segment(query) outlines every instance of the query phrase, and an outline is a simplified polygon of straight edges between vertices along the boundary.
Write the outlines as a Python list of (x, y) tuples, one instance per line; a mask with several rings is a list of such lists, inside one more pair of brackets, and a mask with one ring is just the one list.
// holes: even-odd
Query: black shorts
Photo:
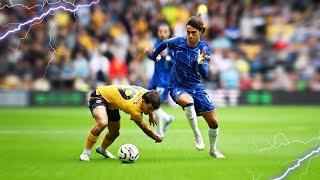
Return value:
[(92, 114), (93, 114), (93, 109), (94, 109), (98, 106), (105, 106), (109, 122), (110, 121), (119, 121), (121, 117), (120, 116), (119, 109), (112, 110), (108, 108), (108, 103), (99, 95), (97, 95), (95, 90), (90, 94), (89, 101), (89, 108)]

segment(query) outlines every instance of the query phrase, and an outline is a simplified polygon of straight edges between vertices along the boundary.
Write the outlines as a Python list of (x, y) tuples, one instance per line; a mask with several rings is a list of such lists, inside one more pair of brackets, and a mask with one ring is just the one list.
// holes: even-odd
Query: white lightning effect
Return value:
[[(295, 139), (293, 140), (289, 140), (285, 134), (281, 132), (280, 133), (273, 137), (273, 143), (269, 143), (270, 146), (262, 148), (259, 148), (256, 146), (258, 152), (264, 152), (269, 151), (274, 149), (278, 149), (284, 146), (291, 145), (289, 144), (296, 143), (304, 144), (305, 145), (317, 141), (315, 142), (320, 142), (320, 135), (316, 137), (310, 139), (306, 141), (299, 140)], [(308, 165), (305, 171), (301, 176), (300, 174), (300, 180), (302, 176), (307, 174), (310, 161), (314, 158), (319, 156), (320, 148), (319, 146), (316, 150), (312, 151), (301, 158), (292, 166), (287, 169), (282, 175), (276, 178), (273, 179), (275, 180), (279, 180), (284, 178), (292, 171), (299, 167), (300, 167), (301, 164), (309, 158), (308, 163)], [(285, 140), (281, 143), (279, 139)], [(252, 172), (248, 172), (251, 174), (252, 174)], [(319, 133), (317, 134), (320, 134), (320, 130)]]
[[(5, 26), (6, 27), (7, 27), (14, 24), (18, 26), (17, 27), (8, 31), (2, 35), (0, 37), (0, 41), (8, 36), (9, 34), (14, 33), (20, 31), (22, 27), (27, 26), (29, 26), (27, 31), (24, 36), (25, 37), (19, 38), (16, 48), (17, 50), (19, 46), (22, 39), (23, 40), (27, 38), (27, 36), (33, 25), (38, 24), (43, 22), (44, 18), (48, 16), (49, 15), (53, 15), (55, 19), (55, 17), (53, 13), (54, 11), (61, 10), (67, 11), (74, 14), (73, 15), (77, 22), (76, 14), (75, 14), (78, 9), (84, 7), (89, 7), (100, 2), (100, 0), (96, 0), (91, 2), (88, 4), (83, 4), (75, 5), (75, 0), (71, 2), (69, 2), (65, 0), (60, 0), (56, 2), (51, 3), (47, 0), (43, 0), (42, 4), (37, 4), (32, 6), (28, 6), (23, 4), (15, 4), (10, 0), (9, 1), (10, 5), (5, 5), (1, 7), (0, 6), (0, 10), (6, 8), (20, 7), (28, 9), (32, 9), (40, 7), (42, 8), (36, 13), (42, 12), (46, 4), (50, 6), (58, 4), (62, 2), (63, 2), (72, 6), (74, 8), (68, 8), (62, 5), (61, 5), (57, 7), (52, 7), (50, 8), (45, 12), (40, 15), (22, 23), (10, 23)], [(46, 76), (49, 66), (54, 62), (55, 54), (62, 54), (58, 52), (57, 52), (55, 48), (52, 46), (52, 32), (56, 30), (56, 25), (54, 22), (53, 24), (49, 29), (49, 46), (52, 50), (52, 55), (51, 53), (50, 59), (47, 65), (44, 73), (43, 78)]]
[(287, 169), (282, 175), (278, 177), (273, 179), (274, 180), (280, 180), (284, 178), (292, 171), (299, 167), (300, 167), (301, 163), (305, 161), (307, 159), (319, 153), (320, 153), (320, 147), (317, 148), (301, 158), (297, 161), (297, 163)]
[(18, 7), (22, 7), (26, 9), (30, 9), (28, 10), (33, 9), (39, 7), (43, 8), (44, 4), (37, 4), (33, 6), (28, 6), (23, 4), (17, 3), (16, 4), (12, 3), (12, 2), (11, 0), (9, 1), (10, 5), (5, 5), (1, 7), (0, 6), (0, 10), (2, 9), (9, 8)]
[(50, 66), (54, 61), (55, 55), (56, 54), (61, 54), (59, 53), (58, 53), (54, 47), (53, 47), (51, 43), (52, 43), (52, 35), (51, 33), (55, 30), (56, 26), (56, 23), (53, 23), (51, 27), (51, 25), (48, 26), (50, 26), (49, 33), (49, 45), (52, 50), (51, 57), (47, 65), (44, 73), (42, 78), (46, 78), (45, 77)]
[(300, 175), (300, 180), (302, 179), (302, 176), (306, 175), (308, 173), (308, 169), (310, 164), (310, 161), (314, 158), (320, 157), (319, 156), (320, 154), (317, 155), (315, 155), (312, 159), (311, 157), (308, 161), (308, 163), (304, 173)]
[(259, 174), (258, 177), (255, 177), (254, 173), (249, 169), (246, 169), (247, 172), (252, 176), (252, 180), (258, 180), (261, 176), (263, 174)]
[[(39, 16), (33, 18), (25, 22), (19, 24), (18, 27), (17, 27), (13, 29), (8, 31), (2, 35), (0, 36), (0, 40), (2, 40), (8, 36), (10, 34), (20, 31), (22, 27), (26, 26), (27, 25), (33, 24), (44, 18), (50, 14), (50, 13), (58, 10), (62, 10), (67, 11), (71, 13), (77, 12), (76, 11), (80, 8), (85, 7), (89, 7), (100, 2), (100, 0), (96, 0), (94, 1), (93, 1), (88, 4), (82, 4), (75, 6), (71, 9), (61, 5), (60, 6), (48, 9), (48, 10)], [(72, 4), (71, 2), (70, 4)]]
[[(37, 13), (42, 11), (46, 4), (50, 5), (49, 6), (61, 3), (61, 1), (65, 2), (66, 3), (71, 4), (71, 3), (65, 0), (58, 0), (60, 1), (50, 3), (48, 0), (44, 0), (42, 4), (36, 4), (32, 6), (28, 6), (20, 3), (15, 3), (15, 4), (10, 0), (9, 1), (10, 5), (5, 5), (1, 7), (0, 6), (0, 10), (7, 8), (21, 7), (29, 10), (34, 9), (38, 8), (36, 7), (40, 7), (42, 8), (38, 11), (34, 13)], [(72, 3), (73, 5), (75, 4), (73, 3)], [(16, 24), (18, 24), (17, 22)]]
[[(319, 140), (320, 142), (320, 135), (318, 136), (319, 137), (315, 137), (306, 141), (299, 140), (293, 139), (295, 140), (289, 140), (285, 134), (281, 132), (275, 136), (273, 140), (273, 144), (269, 144), (271, 145), (269, 147), (261, 148), (256, 147), (258, 151), (261, 152), (269, 151), (273, 149), (277, 149), (283, 146), (286, 146), (293, 143), (300, 143), (305, 145), (317, 140)], [(278, 143), (277, 139), (279, 139), (281, 138), (286, 142)], [(320, 131), (319, 133), (320, 134)]]

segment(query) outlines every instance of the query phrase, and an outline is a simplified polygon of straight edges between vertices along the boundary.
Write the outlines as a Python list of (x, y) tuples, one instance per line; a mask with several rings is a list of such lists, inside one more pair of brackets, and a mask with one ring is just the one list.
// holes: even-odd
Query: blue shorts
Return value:
[(161, 102), (164, 103), (168, 103), (168, 99), (169, 91), (167, 87), (153, 86), (149, 86), (148, 90), (149, 89), (152, 89), (157, 91), (159, 93)]
[(178, 104), (177, 102), (180, 95), (184, 93), (188, 93), (193, 99), (194, 100), (194, 104), (197, 115), (200, 115), (200, 113), (214, 111), (215, 108), (213, 103), (212, 102), (209, 98), (208, 94), (203, 90), (197, 90), (187, 89), (179, 87), (175, 87), (177, 88), (170, 88), (170, 95), (174, 101)]

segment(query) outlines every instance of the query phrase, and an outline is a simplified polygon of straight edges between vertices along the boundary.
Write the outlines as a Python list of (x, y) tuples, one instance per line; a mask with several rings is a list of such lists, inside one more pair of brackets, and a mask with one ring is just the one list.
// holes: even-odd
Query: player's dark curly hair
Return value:
[(191, 16), (188, 20), (186, 25), (189, 25), (193, 27), (194, 28), (198, 29), (201, 33), (202, 34), (204, 33), (206, 29), (203, 22), (199, 16)]
[(160, 96), (158, 92), (154, 90), (149, 90), (151, 91), (146, 92), (142, 97), (147, 104), (151, 104), (153, 108), (153, 109), (157, 110), (155, 109), (159, 109), (160, 105)]
[[(170, 34), (169, 38), (171, 38), (173, 34), (173, 30), (168, 22), (169, 21), (164, 20), (160, 20), (157, 22), (157, 26), (156, 31), (160, 30), (159, 29), (161, 25), (162, 26), (165, 25), (169, 27)], [(157, 32), (156, 33), (157, 36)]]

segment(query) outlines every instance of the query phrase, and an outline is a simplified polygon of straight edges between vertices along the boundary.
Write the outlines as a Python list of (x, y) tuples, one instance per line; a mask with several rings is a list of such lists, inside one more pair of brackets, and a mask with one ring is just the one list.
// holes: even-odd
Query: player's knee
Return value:
[(120, 132), (119, 131), (117, 132), (115, 132), (114, 134), (115, 140), (118, 136), (119, 138)]
[(185, 106), (189, 104), (193, 104), (194, 102), (193, 98), (188, 94), (185, 93), (183, 94), (179, 97), (178, 102), (181, 106)]
[(119, 130), (118, 132), (114, 132), (110, 134), (110, 138), (113, 142), (120, 134)]
[(105, 120), (99, 120), (97, 123), (97, 127), (101, 129), (103, 129), (107, 126), (108, 122)]
[(210, 124), (210, 128), (216, 129), (217, 127), (218, 129), (219, 124), (217, 119), (215, 118), (213, 118), (212, 122)]
[(219, 128), (218, 127), (218, 123), (213, 123), (210, 128), (213, 129)]

